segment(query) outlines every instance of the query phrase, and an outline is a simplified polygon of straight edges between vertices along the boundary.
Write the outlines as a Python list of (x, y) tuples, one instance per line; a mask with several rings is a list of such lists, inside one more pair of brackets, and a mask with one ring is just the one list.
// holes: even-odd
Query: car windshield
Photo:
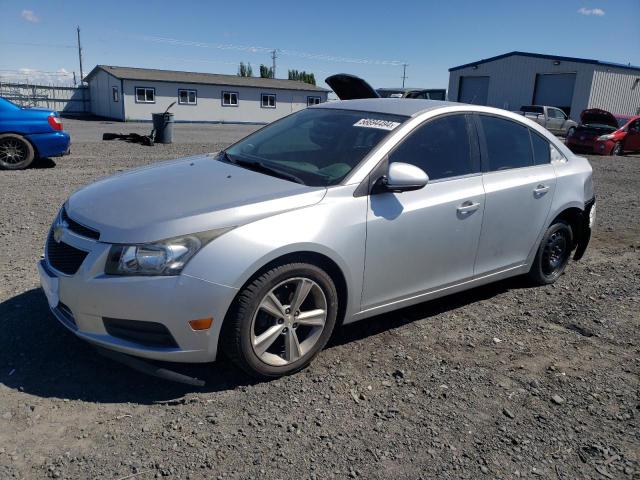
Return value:
[(395, 98), (400, 97), (404, 94), (404, 90), (377, 90), (378, 94), (383, 98)]
[(337, 184), (357, 166), (363, 158), (393, 130), (409, 117), (404, 116), (358, 111), (323, 108), (310, 108), (286, 117), (266, 127), (247, 137), (226, 150), (218, 159), (311, 186), (327, 186)]
[(617, 116), (615, 117), (618, 124), (618, 127), (622, 127), (632, 118), (628, 116)]

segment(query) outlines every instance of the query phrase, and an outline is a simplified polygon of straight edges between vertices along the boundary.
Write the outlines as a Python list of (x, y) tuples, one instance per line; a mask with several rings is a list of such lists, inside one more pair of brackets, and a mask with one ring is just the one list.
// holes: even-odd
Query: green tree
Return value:
[(309, 84), (316, 85), (316, 81), (313, 73), (308, 73), (305, 71), (300, 71), (293, 69), (288, 71), (288, 80), (300, 81)]
[(252, 77), (253, 75), (251, 64), (249, 63), (245, 65), (244, 62), (240, 62), (237, 75), (241, 77)]
[(273, 78), (273, 71), (272, 67), (267, 67), (266, 65), (262, 64), (260, 66), (260, 77), (263, 78)]

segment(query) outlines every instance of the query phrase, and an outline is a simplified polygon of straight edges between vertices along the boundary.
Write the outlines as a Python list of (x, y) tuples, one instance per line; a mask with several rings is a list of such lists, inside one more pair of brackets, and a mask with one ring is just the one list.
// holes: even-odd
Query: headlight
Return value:
[(162, 276), (179, 274), (191, 258), (205, 245), (233, 228), (229, 227), (215, 230), (177, 237), (152, 243), (133, 245), (113, 245), (110, 250), (104, 272), (111, 275), (144, 276)]
[(612, 134), (607, 134), (605, 135), (600, 136), (596, 139), (599, 141), (603, 141), (610, 140), (614, 138), (614, 135)]

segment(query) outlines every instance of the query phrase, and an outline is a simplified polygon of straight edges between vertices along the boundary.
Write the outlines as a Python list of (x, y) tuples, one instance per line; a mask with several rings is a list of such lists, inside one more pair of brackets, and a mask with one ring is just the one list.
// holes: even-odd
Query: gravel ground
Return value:
[(20, 172), (0, 172), (0, 326), (0, 478), (220, 478), (224, 479), (385, 478), (461, 478), (640, 479), (640, 331), (640, 157), (592, 158), (599, 204), (596, 234), (584, 260), (573, 264), (554, 286), (530, 288), (517, 278), (413, 307), (343, 328), (309, 368), (294, 376), (266, 383), (253, 383), (223, 361), (213, 365), (185, 366), (185, 372), (207, 378), (207, 388), (195, 389), (144, 376), (101, 357), (55, 322), (38, 287), (36, 267), (48, 227), (61, 203), (75, 189), (107, 174), (165, 159), (216, 150), (257, 127), (221, 125), (176, 125), (176, 144), (150, 147), (98, 140), (105, 131), (146, 133), (150, 125), (66, 120), (74, 141), (72, 155)]

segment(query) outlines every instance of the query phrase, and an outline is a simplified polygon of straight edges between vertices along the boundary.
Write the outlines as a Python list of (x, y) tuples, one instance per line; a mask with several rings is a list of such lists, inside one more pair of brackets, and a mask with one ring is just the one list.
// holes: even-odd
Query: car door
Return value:
[(637, 119), (629, 124), (627, 133), (623, 141), (623, 150), (628, 151), (636, 152), (640, 151), (640, 119)]
[(558, 109), (554, 108), (547, 108), (547, 123), (546, 128), (554, 133), (558, 133), (562, 131), (563, 126), (565, 118), (564, 113)]
[(475, 268), (476, 277), (523, 265), (529, 254), (536, 245), (547, 220), (556, 185), (555, 171), (550, 161), (550, 146), (548, 141), (522, 124), (506, 118), (482, 114), (476, 117), (480, 138), (484, 190), (486, 194), (484, 215)]
[(389, 154), (387, 161), (410, 163), (423, 169), (431, 178), (423, 189), (399, 193), (373, 193), (369, 196), (364, 280), (362, 307), (366, 309), (417, 295), (471, 278), (482, 221), (484, 198), (476, 135), (472, 133), (471, 117), (464, 114), (451, 114), (429, 120), (409, 134), (400, 145)]

